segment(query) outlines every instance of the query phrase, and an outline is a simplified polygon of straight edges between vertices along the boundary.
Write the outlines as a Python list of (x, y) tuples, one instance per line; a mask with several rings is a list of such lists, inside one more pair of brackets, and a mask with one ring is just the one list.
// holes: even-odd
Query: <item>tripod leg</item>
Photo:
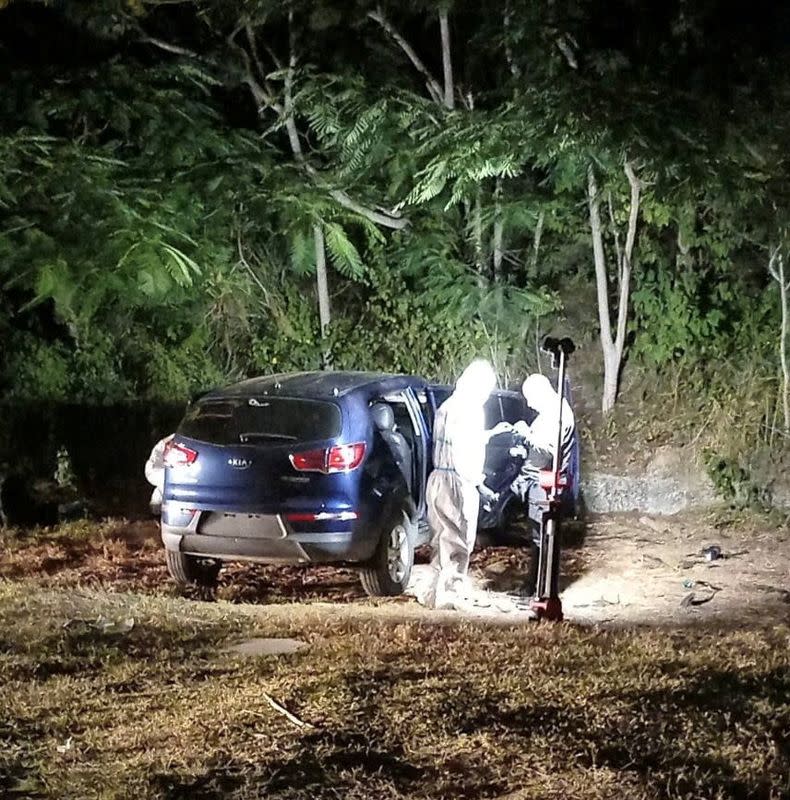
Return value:
[(559, 552), (558, 539), (556, 535), (557, 521), (550, 513), (545, 513), (541, 528), (541, 542), (538, 573), (538, 581), (536, 594), (531, 604), (533, 610), (539, 618), (554, 621), (561, 621), (563, 617), (562, 607), (558, 592), (559, 562)]
[(536, 579), (536, 589), (535, 594), (536, 598), (543, 598), (547, 597), (546, 590), (548, 586), (549, 570), (549, 562), (551, 559), (549, 553), (548, 540), (549, 528), (547, 524), (547, 516), (544, 512), (540, 524), (539, 548), (538, 557), (538, 565)]

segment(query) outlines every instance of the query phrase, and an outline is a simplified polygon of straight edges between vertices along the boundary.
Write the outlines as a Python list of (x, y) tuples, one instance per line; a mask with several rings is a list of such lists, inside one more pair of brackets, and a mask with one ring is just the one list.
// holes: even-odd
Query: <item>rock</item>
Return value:
[(718, 502), (713, 485), (703, 467), (686, 448), (666, 446), (658, 449), (645, 468), (631, 475), (617, 475), (606, 473), (590, 473), (581, 483), (586, 508), (593, 513), (604, 513), (636, 511), (651, 515), (672, 515), (684, 510), (710, 507)]
[(300, 651), (308, 646), (306, 642), (294, 639), (264, 638), (252, 638), (226, 649), (225, 652), (246, 656), (273, 656), (291, 654)]

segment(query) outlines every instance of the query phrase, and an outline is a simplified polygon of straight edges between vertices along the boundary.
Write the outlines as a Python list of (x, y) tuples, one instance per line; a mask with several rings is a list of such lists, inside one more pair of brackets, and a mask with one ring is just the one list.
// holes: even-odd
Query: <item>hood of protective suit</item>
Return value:
[(468, 366), (457, 380), (454, 394), (466, 402), (483, 405), (496, 387), (496, 376), (492, 367), (487, 361), (481, 359), (474, 361)]
[[(552, 450), (556, 449), (556, 443), (559, 431), (558, 427), (559, 419), (559, 397), (547, 376), (539, 374), (531, 374), (524, 382), (522, 386), (522, 392), (529, 406), (539, 414), (531, 427), (533, 444), (537, 443)], [(575, 426), (575, 420), (573, 412), (567, 400), (563, 397), (562, 410), (562, 438), (564, 439)]]
[(557, 394), (548, 378), (541, 374), (530, 374), (523, 383), (522, 388), (522, 392), (530, 407), (539, 413), (544, 413), (553, 411), (555, 414), (558, 407), (558, 398)]

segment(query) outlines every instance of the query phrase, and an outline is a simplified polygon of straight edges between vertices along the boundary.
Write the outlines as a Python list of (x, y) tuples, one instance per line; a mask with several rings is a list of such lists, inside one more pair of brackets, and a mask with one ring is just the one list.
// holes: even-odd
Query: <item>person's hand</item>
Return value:
[(519, 420), (513, 427), (513, 434), (526, 442), (530, 442), (532, 434), (530, 426), (523, 420)]
[(519, 458), (526, 459), (528, 454), (528, 448), (523, 444), (509, 448), (509, 455), (514, 458)]
[(511, 485), (510, 490), (524, 503), (529, 485), (529, 479), (523, 475), (518, 475)]
[(499, 494), (495, 492), (483, 483), (476, 486), (483, 502), (483, 506), (486, 510), (490, 510), (491, 506), (499, 500)]

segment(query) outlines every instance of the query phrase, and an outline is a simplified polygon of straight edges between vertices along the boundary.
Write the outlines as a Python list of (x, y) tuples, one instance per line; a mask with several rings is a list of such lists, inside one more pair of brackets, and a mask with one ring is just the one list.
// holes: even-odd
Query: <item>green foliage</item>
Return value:
[[(681, 9), (638, 1), (614, 33), (590, 6), (572, 1), (544, 5), (514, 0), (504, 10), (450, 5), (457, 107), (449, 111), (426, 92), (424, 79), (391, 36), (367, 14), (379, 5), (363, 2), (340, 12), (333, 3), (187, 2), (104, 0), (36, 7), (36, 16), (20, 1), (9, 11), (26, 24), (0, 31), (0, 64), (6, 68), (0, 100), (0, 371), (5, 398), (113, 402), (134, 397), (169, 399), (255, 373), (318, 368), (327, 345), (337, 367), (379, 369), (449, 380), (476, 354), (492, 358), (504, 380), (517, 380), (532, 360), (535, 336), (545, 328), (569, 326), (589, 347), (598, 335), (586, 189), (591, 164), (600, 184), (608, 261), (618, 245), (608, 211), (621, 231), (628, 218), (628, 186), (621, 166), (627, 156), (644, 182), (634, 262), (626, 376), (641, 369), (654, 381), (681, 374), (696, 407), (688, 439), (703, 425), (723, 439), (728, 427), (754, 439), (771, 427), (776, 390), (775, 343), (779, 316), (774, 293), (766, 293), (765, 251), (788, 214), (786, 60), (781, 52), (760, 58), (736, 41), (739, 57), (718, 53), (764, 86), (764, 97), (748, 82), (718, 83), (719, 69), (699, 58), (706, 28), (719, 22), (709, 3)], [(384, 12), (431, 70), (439, 44), (434, 5), (384, 2)], [(320, 339), (315, 288), (315, 230), (324, 235), (333, 315), (328, 343)], [(388, 231), (351, 208), (403, 213), (407, 225)], [(285, 123), (294, 121), (303, 157), (294, 158)], [(286, 120), (286, 85), (293, 89), (293, 118)], [(58, 45), (65, 29), (74, 42), (66, 55)], [(32, 56), (53, 49), (52, 65)], [(580, 369), (594, 371), (587, 355)]]
[(341, 226), (335, 223), (325, 223), (324, 230), (326, 245), (335, 268), (343, 275), (358, 279), (362, 277), (363, 269), (363, 264), (358, 250)]
[(707, 471), (719, 496), (728, 501), (733, 507), (742, 509), (749, 508), (760, 510), (770, 510), (770, 499), (762, 488), (752, 480), (749, 470), (743, 466), (735, 459), (722, 457), (709, 451), (704, 454)]

